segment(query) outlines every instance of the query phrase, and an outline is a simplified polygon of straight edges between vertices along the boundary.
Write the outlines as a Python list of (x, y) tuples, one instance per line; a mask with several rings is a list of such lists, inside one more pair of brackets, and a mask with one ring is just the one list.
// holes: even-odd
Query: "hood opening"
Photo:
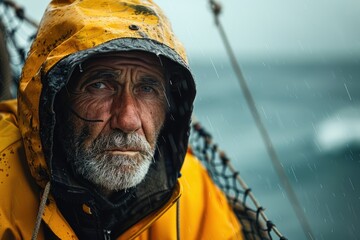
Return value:
[[(104, 224), (120, 230), (115, 234), (120, 234), (146, 215), (164, 205), (171, 195), (175, 186), (186, 153), (190, 128), (190, 123), (196, 89), (194, 80), (186, 63), (175, 51), (160, 43), (147, 39), (140, 39), (124, 38), (110, 41), (91, 49), (76, 52), (62, 59), (42, 77), (43, 87), (40, 98), (40, 136), (43, 143), (45, 158), (51, 174), (52, 190), (53, 195), (61, 204), (60, 208), (64, 214), (73, 214), (70, 206), (76, 206), (86, 202), (93, 205), (102, 214), (116, 216), (116, 222), (112, 216)], [(158, 145), (155, 156), (155, 162), (151, 166), (144, 180), (131, 191), (132, 198), (130, 202), (127, 197), (115, 197), (114, 203), (103, 197), (94, 189), (92, 185), (74, 175), (67, 165), (66, 161), (59, 152), (59, 148), (55, 143), (56, 112), (61, 111), (64, 107), (62, 102), (57, 99), (58, 94), (67, 84), (74, 70), (83, 62), (90, 58), (103, 54), (129, 51), (143, 51), (157, 55), (167, 71), (165, 75), (169, 94), (168, 98), (170, 105), (165, 122), (158, 139)], [(79, 224), (74, 222), (70, 225)], [(56, 151), (56, 158), (53, 157)], [(100, 218), (105, 218), (101, 214)]]

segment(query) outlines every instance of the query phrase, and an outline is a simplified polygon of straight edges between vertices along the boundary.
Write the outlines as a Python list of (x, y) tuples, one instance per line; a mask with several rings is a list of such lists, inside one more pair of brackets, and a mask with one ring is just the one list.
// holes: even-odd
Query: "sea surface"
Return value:
[[(325, 240), (350, 239), (360, 239), (360, 154), (360, 56), (350, 58), (331, 58), (294, 60), (290, 59), (259, 61), (240, 60), (240, 65), (261, 117), (266, 127), (287, 176), (290, 181), (310, 225), (314, 239)], [(198, 92), (195, 104), (195, 116), (211, 133), (220, 148), (226, 152), (261, 204), (266, 210), (267, 216), (288, 239), (295, 240), (307, 239), (281, 183), (272, 165), (243, 95), (239, 84), (228, 60), (205, 59), (189, 59), (196, 79)]]

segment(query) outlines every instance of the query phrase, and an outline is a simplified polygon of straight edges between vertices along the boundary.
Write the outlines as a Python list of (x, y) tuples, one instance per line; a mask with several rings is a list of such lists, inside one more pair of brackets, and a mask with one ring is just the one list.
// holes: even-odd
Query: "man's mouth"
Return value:
[(141, 152), (140, 150), (134, 149), (119, 149), (115, 148), (117, 149), (109, 149), (105, 150), (105, 152), (115, 155), (126, 155), (133, 156)]

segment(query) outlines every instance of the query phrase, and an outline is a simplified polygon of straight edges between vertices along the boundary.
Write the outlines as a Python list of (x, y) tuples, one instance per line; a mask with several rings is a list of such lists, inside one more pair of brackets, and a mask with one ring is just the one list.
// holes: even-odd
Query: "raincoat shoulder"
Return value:
[(39, 194), (32, 178), (27, 164), (21, 136), (18, 127), (18, 121), (16, 116), (17, 108), (16, 100), (11, 100), (0, 103), (0, 190), (1, 194), (0, 201), (0, 239), (31, 239), (31, 235), (35, 222), (38, 206), (38, 202)]
[[(0, 200), (0, 239), (31, 239), (35, 224), (38, 212), (41, 194), (39, 187), (31, 174), (28, 164), (23, 141), (18, 127), (17, 108), (17, 100), (10, 100), (8, 101), (0, 102), (0, 191), (1, 195)], [(56, 235), (62, 239), (76, 239), (72, 231), (60, 213), (55, 204), (52, 197), (50, 196), (44, 215), (44, 221), (49, 225), (53, 226)], [(42, 224), (36, 239), (45, 239), (45, 237)], [(66, 236), (65, 233), (72, 233)]]
[(177, 239), (176, 218), (178, 214), (180, 217), (180, 238), (185, 239), (244, 239), (242, 233), (242, 228), (228, 203), (224, 194), (213, 182), (205, 169), (195, 156), (188, 152), (186, 156), (182, 170), (182, 176), (180, 179), (183, 191), (182, 195), (178, 203), (181, 209), (177, 214), (176, 206), (174, 206), (167, 212), (144, 233), (140, 236), (139, 240), (148, 239)]

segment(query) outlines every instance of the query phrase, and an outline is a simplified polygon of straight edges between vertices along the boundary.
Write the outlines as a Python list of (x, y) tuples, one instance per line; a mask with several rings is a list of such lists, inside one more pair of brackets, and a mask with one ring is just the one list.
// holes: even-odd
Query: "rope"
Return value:
[(313, 234), (310, 226), (302, 209), (298, 199), (284, 170), (280, 162), (271, 140), (258, 112), (254, 100), (248, 87), (239, 65), (235, 56), (223, 27), (219, 19), (219, 16), (221, 12), (221, 5), (214, 0), (209, 0), (212, 11), (214, 15), (215, 21), (216, 26), (217, 26), (228, 55), (230, 59), (233, 69), (238, 79), (244, 96), (249, 107), (251, 113), (255, 121), (256, 125), (259, 130), (269, 156), (271, 160), (276, 172), (279, 177), (282, 184), (293, 208), (300, 223), (305, 234), (309, 240), (313, 239)]
[(42, 220), (42, 216), (45, 209), (47, 200), (50, 192), (50, 182), (48, 182), (45, 187), (44, 190), (41, 200), (39, 208), (37, 218), (36, 216), (36, 221), (34, 229), (31, 240), (36, 240), (39, 232), (40, 226)]

